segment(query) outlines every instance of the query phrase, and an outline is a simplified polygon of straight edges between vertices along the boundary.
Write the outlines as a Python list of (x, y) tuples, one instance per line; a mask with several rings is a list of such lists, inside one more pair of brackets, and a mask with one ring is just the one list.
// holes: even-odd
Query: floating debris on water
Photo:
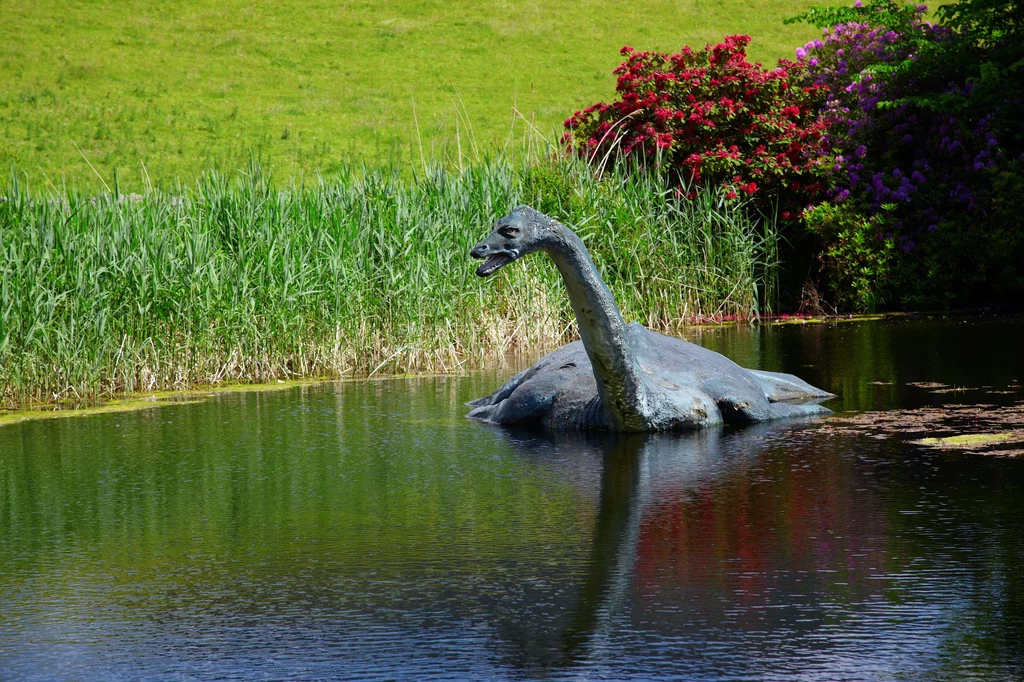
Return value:
[(988, 404), (952, 404), (939, 407), (924, 407), (898, 410), (865, 412), (849, 415), (838, 415), (827, 419), (821, 428), (827, 433), (842, 435), (859, 435), (879, 439), (899, 437), (915, 445), (938, 450), (1012, 457), (1024, 455), (1024, 400), (1009, 406), (1000, 406)]
[(933, 389), (948, 388), (947, 384), (936, 382), (907, 382), (907, 386), (924, 389)]

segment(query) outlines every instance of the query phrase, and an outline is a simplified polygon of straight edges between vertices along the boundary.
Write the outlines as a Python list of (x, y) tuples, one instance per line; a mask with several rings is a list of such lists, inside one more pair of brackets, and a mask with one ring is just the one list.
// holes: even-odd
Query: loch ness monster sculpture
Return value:
[(718, 353), (679, 339), (654, 332), (637, 323), (625, 323), (605, 282), (596, 269), (582, 240), (570, 228), (527, 206), (520, 206), (496, 222), (490, 235), (471, 250), (471, 257), (484, 261), (475, 272), (482, 277), (490, 276), (506, 265), (530, 253), (542, 250), (552, 258), (561, 274), (576, 317), (581, 339), (550, 353), (489, 396), (471, 402), (469, 417), (497, 424), (561, 429), (635, 432), (695, 429), (725, 423), (754, 423), (783, 418), (830, 413), (817, 402), (834, 396), (792, 375), (745, 369)]

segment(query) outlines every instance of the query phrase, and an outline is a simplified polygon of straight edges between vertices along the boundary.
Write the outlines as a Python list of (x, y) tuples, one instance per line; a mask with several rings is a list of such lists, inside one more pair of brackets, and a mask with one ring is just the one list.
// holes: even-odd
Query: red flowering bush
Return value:
[(773, 70), (748, 62), (745, 50), (751, 39), (747, 36), (727, 36), (722, 43), (696, 51), (688, 47), (675, 54), (621, 48), (626, 60), (616, 69), (618, 101), (593, 105), (565, 120), (565, 143), (574, 151), (603, 166), (627, 158), (644, 164), (657, 159), (678, 170), (683, 183), (698, 181), (724, 186), (730, 198), (746, 195), (759, 197), (778, 196), (786, 217), (798, 217), (800, 209), (823, 194), (825, 171), (831, 163), (824, 139), (825, 123), (819, 121), (816, 112), (823, 102), (828, 88), (813, 84), (795, 88), (797, 72), (805, 68), (802, 64), (783, 60)]

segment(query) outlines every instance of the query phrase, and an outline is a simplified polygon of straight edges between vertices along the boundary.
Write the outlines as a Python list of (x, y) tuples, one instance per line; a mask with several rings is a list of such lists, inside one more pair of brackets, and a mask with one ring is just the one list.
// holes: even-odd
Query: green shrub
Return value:
[(886, 211), (869, 217), (865, 206), (854, 200), (839, 204), (823, 202), (804, 212), (806, 228), (821, 240), (819, 259), (822, 275), (831, 300), (837, 307), (871, 313), (892, 298), (892, 279), (896, 256), (896, 246), (891, 234), (886, 233)]

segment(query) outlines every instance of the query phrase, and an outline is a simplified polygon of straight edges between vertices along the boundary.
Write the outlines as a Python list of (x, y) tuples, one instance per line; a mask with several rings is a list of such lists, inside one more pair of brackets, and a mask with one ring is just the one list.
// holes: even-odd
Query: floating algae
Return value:
[(980, 447), (986, 447), (990, 445), (1011, 442), (1024, 442), (1024, 431), (967, 434), (943, 437), (933, 437), (910, 441), (910, 443), (940, 449), (964, 449), (973, 450)]

